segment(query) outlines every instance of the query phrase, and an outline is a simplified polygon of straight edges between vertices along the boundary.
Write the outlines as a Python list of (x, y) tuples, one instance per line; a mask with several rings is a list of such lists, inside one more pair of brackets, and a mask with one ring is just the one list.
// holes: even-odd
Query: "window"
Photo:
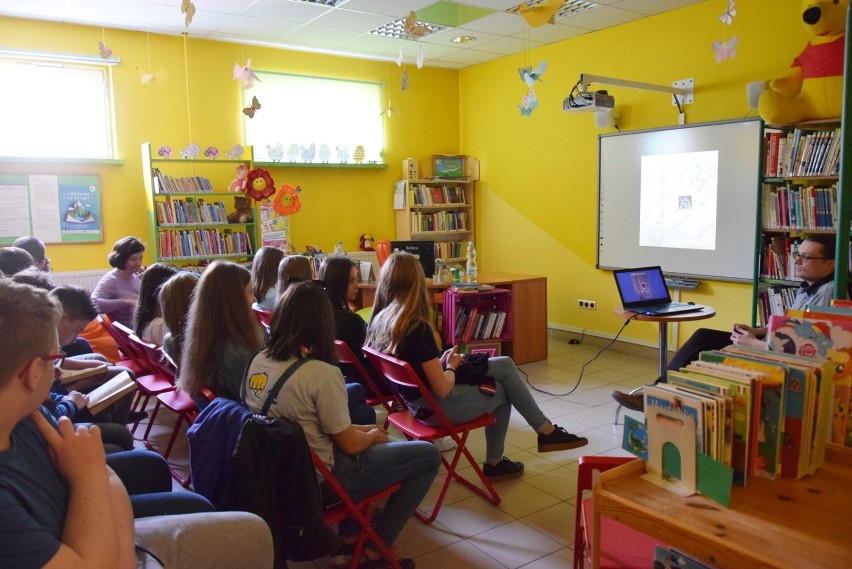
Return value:
[(5, 136), (0, 137), (0, 156), (113, 159), (111, 96), (108, 65), (87, 65), (71, 63), (4, 58), (0, 57), (0, 76), (10, 79), (0, 91), (0, 120)]
[[(354, 150), (359, 145), (365, 148), (364, 162), (383, 162), (384, 136), (382, 113), (382, 84), (255, 71), (261, 81), (255, 81), (251, 89), (243, 91), (244, 106), (249, 107), (256, 96), (261, 106), (253, 118), (244, 117), (245, 142), (254, 147), (255, 161), (273, 160), (305, 162), (314, 144), (313, 162), (354, 162)], [(320, 150), (324, 143), (329, 149), (330, 157), (321, 156)], [(276, 148), (280, 143), (283, 156), (276, 156)], [(298, 151), (304, 147), (306, 158)]]

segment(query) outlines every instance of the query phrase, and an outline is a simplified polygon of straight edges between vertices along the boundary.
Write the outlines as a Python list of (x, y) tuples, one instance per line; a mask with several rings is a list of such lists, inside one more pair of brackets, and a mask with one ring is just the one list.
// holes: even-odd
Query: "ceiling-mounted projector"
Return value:
[(614, 108), (614, 97), (605, 91), (598, 91), (593, 93), (585, 93), (578, 96), (570, 96), (564, 99), (563, 104), (563, 111), (568, 112), (582, 112), (605, 111)]

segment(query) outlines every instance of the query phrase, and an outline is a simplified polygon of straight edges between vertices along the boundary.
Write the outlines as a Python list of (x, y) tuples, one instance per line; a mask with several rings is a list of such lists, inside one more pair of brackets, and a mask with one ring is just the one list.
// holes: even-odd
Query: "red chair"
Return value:
[(342, 503), (324, 509), (323, 516), (326, 523), (330, 525), (337, 523), (350, 516), (361, 526), (361, 532), (355, 544), (350, 569), (355, 569), (361, 560), (361, 554), (368, 538), (372, 542), (388, 563), (390, 567), (401, 569), (397, 556), (382, 541), (370, 523), (376, 502), (383, 500), (399, 490), (402, 485), (398, 482), (384, 489), (369, 495), (356, 502), (350, 496), (314, 451), (311, 448), (311, 455), (315, 467), (326, 482), (340, 499)]
[[(371, 393), (367, 396), (366, 401), (368, 405), (373, 406), (381, 404), (387, 411), (389, 416), (393, 411), (398, 402), (401, 406), (401, 403), (395, 395), (384, 395), (377, 385), (368, 371), (363, 367), (362, 363), (354, 354), (347, 344), (343, 340), (334, 339), (336, 359), (339, 363), (348, 364), (354, 367), (360, 378), (362, 378), (367, 385)], [(387, 419), (385, 423), (385, 429), (388, 425)]]
[[(149, 374), (137, 376), (136, 381), (138, 388), (137, 395), (132, 407), (133, 411), (144, 410), (152, 397), (175, 389), (173, 382), (169, 377), (163, 375), (159, 367), (160, 354), (156, 345), (145, 342), (119, 323), (114, 323), (115, 328), (123, 327), (127, 332), (129, 343), (136, 352), (140, 354), (141, 360), (145, 368), (151, 370)], [(153, 416), (149, 421), (144, 442), (153, 422)], [(139, 426), (137, 422), (131, 430), (133, 434)]]
[(266, 310), (259, 307), (253, 306), (252, 309), (259, 323), (264, 326), (267, 331), (269, 330), (272, 314), (271, 312)]
[[(157, 400), (148, 425), (144, 435), (143, 440), (149, 449), (154, 450), (153, 446), (147, 441), (161, 405), (170, 410), (178, 416), (173, 428), (171, 436), (165, 450), (162, 454), (163, 458), (168, 458), (178, 434), (184, 421), (192, 422), (199, 412), (197, 405), (189, 394), (175, 386), (173, 390), (167, 391), (156, 395)], [(175, 364), (161, 348), (157, 346), (156, 350), (159, 355), (156, 362), (160, 374), (174, 386), (176, 379), (177, 368)]]
[[(601, 567), (615, 569), (647, 568), (653, 565), (655, 546), (662, 543), (611, 518), (601, 516)], [(592, 489), (594, 472), (603, 472), (639, 458), (632, 457), (582, 456), (579, 461), (575, 507), (574, 569), (584, 569), (583, 558), (585, 554), (591, 561), (589, 546), (592, 538), (584, 539), (591, 530), (591, 518), (590, 497), (584, 499), (583, 492)], [(584, 518), (585, 524), (580, 523)]]
[[(102, 314), (98, 314), (96, 318), (98, 322), (112, 339), (115, 343), (123, 359), (117, 361), (114, 365), (128, 368), (136, 375), (143, 375), (149, 371), (144, 369), (140, 361), (140, 357), (130, 345), (126, 337), (115, 328), (114, 324), (107, 315)], [(124, 326), (124, 329), (132, 332)]]
[[(418, 389), (425, 400), (429, 408), (433, 410), (435, 419), (440, 423), (440, 427), (434, 427), (417, 420), (409, 410), (391, 413), (388, 418), (389, 422), (401, 431), (408, 439), (431, 441), (448, 436), (454, 440), (457, 446), (451, 461), (447, 462), (442, 453), (441, 460), (448, 474), (430, 516), (417, 510), (416, 516), (425, 523), (431, 523), (437, 516), (452, 480), (456, 480), (472, 491), (487, 499), (494, 505), (498, 505), (502, 500), (466, 446), (466, 442), (470, 432), (475, 429), (482, 428), (495, 424), (496, 420), (494, 416), (488, 413), (465, 423), (453, 424), (441, 410), (432, 394), (424, 385), (420, 378), (408, 363), (369, 347), (365, 347), (364, 352), (371, 363), (392, 383), (401, 386)], [(461, 456), (465, 457), (485, 489), (458, 474), (457, 469)]]

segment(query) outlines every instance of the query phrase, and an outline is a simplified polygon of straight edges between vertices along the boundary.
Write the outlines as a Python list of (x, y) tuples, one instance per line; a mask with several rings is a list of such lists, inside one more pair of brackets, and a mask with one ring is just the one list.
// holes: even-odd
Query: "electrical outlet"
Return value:
[(596, 310), (596, 301), (590, 300), (578, 299), (578, 307), (582, 309), (587, 309)]

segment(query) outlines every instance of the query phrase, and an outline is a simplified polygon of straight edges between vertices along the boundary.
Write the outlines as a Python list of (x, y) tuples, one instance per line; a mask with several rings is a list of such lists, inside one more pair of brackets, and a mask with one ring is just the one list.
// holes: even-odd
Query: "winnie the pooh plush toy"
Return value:
[(249, 223), (253, 221), (253, 215), (249, 199), (243, 196), (234, 196), (234, 205), (235, 211), (227, 215), (228, 223)]
[(767, 123), (785, 125), (811, 120), (839, 118), (841, 114), (842, 92), (845, 40), (845, 21), (850, 0), (803, 0), (801, 15), (804, 26), (814, 35), (800, 55), (795, 58), (785, 76), (768, 81), (767, 89), (760, 96), (758, 108), (759, 114)]

